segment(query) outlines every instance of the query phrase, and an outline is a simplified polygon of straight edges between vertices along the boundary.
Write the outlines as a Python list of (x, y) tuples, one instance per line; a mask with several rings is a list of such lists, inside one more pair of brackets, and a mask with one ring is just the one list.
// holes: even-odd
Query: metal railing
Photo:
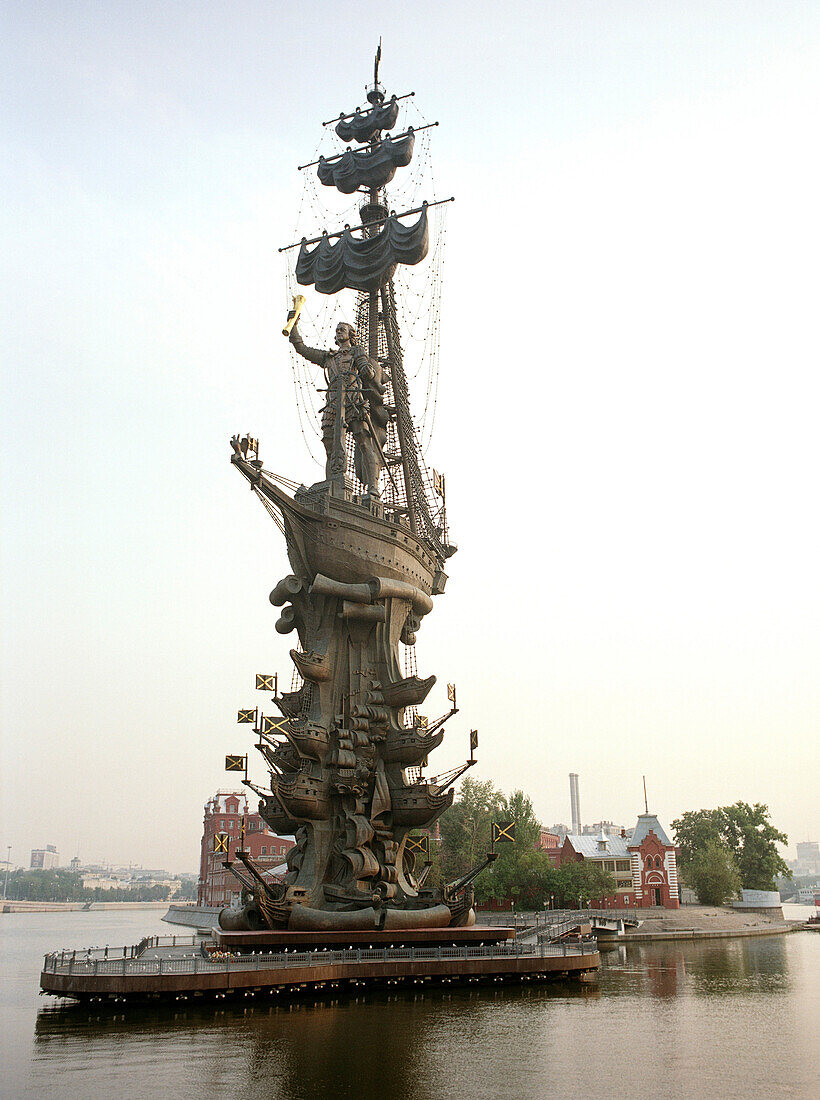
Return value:
[(598, 948), (592, 938), (573, 944), (523, 944), (518, 941), (487, 946), (453, 946), (386, 948), (357, 948), (341, 950), (291, 951), (268, 953), (202, 955), (193, 953), (189, 956), (150, 957), (145, 953), (136, 957), (101, 957), (97, 954), (54, 952), (45, 955), (43, 969), (46, 973), (88, 975), (135, 975), (206, 974), (226, 971), (237, 972), (300, 968), (344, 963), (476, 959), (571, 957), (595, 954)]
[(108, 960), (120, 962), (124, 959), (135, 959), (152, 949), (170, 949), (200, 946), (203, 938), (195, 936), (147, 936), (137, 944), (121, 947), (91, 947), (81, 950), (63, 950), (49, 953), (48, 957), (57, 957), (62, 965), (66, 965), (70, 962), (79, 963)]

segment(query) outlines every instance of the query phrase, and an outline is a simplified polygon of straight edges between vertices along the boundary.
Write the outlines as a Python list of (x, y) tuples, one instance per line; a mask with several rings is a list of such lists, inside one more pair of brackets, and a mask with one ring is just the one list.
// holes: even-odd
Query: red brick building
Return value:
[(675, 846), (671, 842), (654, 814), (646, 813), (639, 816), (637, 825), (627, 846), (630, 856), (635, 900), (635, 904), (640, 907), (660, 906), (671, 909), (678, 909), (680, 904)]
[(538, 849), (546, 852), (552, 867), (560, 866), (561, 856), (562, 841), (560, 836), (542, 828), (540, 834), (538, 845)]
[(239, 881), (222, 865), (227, 856), (222, 852), (215, 852), (217, 834), (227, 835), (228, 857), (233, 859), (236, 848), (241, 846), (241, 830), (243, 819), (245, 824), (244, 847), (260, 870), (273, 876), (283, 866), (288, 851), (295, 845), (292, 839), (280, 837), (273, 833), (257, 813), (249, 813), (246, 792), (220, 790), (205, 804), (200, 866), (196, 904), (208, 906), (226, 906), (236, 899), (240, 889)]
[(602, 830), (598, 836), (569, 834), (565, 839), (560, 856), (560, 863), (583, 860), (596, 863), (615, 877), (617, 893), (607, 898), (592, 899), (592, 905), (607, 907), (644, 907), (657, 906), (675, 910), (680, 906), (675, 846), (671, 842), (654, 814), (645, 813), (640, 815), (631, 836), (609, 836)]

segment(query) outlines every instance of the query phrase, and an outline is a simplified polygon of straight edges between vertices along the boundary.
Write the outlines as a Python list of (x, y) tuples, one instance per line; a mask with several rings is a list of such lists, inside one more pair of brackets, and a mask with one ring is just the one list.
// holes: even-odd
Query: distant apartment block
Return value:
[(789, 865), (798, 874), (820, 874), (820, 846), (817, 841), (805, 841), (796, 843), (797, 861)]
[(47, 844), (46, 848), (31, 850), (31, 854), (30, 869), (40, 869), (47, 870), (59, 867), (59, 854), (55, 846)]

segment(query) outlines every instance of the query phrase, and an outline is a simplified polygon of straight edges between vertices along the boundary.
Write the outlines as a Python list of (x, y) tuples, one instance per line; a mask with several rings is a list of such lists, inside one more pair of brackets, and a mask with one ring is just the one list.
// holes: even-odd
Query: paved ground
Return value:
[(739, 931), (783, 925), (782, 915), (779, 910), (776, 916), (772, 917), (757, 913), (736, 910), (726, 907), (715, 907), (687, 905), (677, 910), (649, 910), (636, 932), (642, 934), (657, 932), (670, 932), (694, 930), (701, 931), (713, 931), (726, 930)]

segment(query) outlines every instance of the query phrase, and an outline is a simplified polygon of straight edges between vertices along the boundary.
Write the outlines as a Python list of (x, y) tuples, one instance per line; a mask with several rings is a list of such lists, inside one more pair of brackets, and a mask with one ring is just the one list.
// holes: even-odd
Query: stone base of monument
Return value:
[(410, 930), (388, 939), (377, 933), (326, 933), (320, 937), (288, 932), (220, 933), (218, 940), (203, 945), (199, 937), (156, 937), (142, 942), (139, 947), (46, 955), (40, 981), (43, 993), (79, 1000), (115, 1003), (164, 1000), (175, 1001), (203, 998), (270, 998), (331, 993), (335, 996), (368, 987), (539, 982), (591, 980), (599, 967), (599, 955), (594, 941), (571, 944), (542, 944), (517, 942), (512, 929), (476, 928), (466, 929)]

